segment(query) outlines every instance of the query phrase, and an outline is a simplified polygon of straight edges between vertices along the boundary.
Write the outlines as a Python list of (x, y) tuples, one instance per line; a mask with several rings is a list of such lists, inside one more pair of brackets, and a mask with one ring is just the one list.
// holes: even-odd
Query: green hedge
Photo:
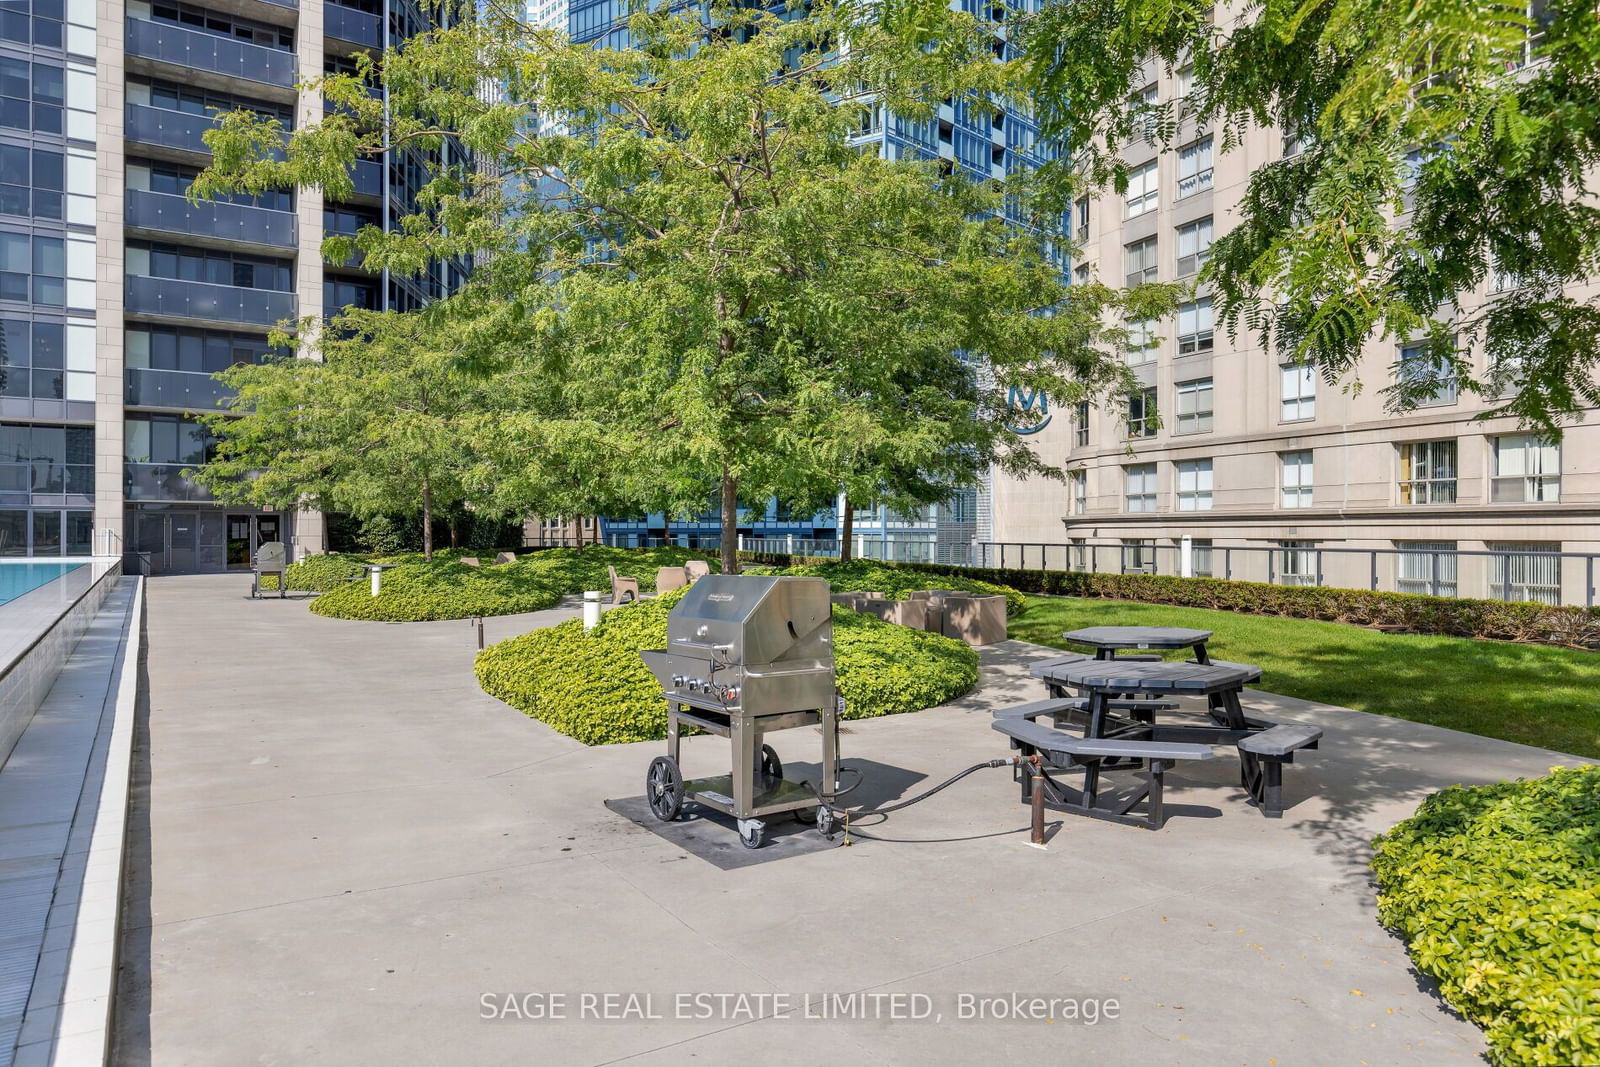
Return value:
[(1499, 1064), (1600, 1064), (1600, 766), (1555, 769), (1548, 777), (1472, 788), (1452, 787), (1427, 798), (1415, 815), (1376, 839), (1373, 867), (1377, 877), (1379, 920), (1405, 938), (1417, 969), (1436, 978), (1446, 1002), (1485, 1029), (1492, 1061)]
[[(329, 592), (351, 581), (365, 577), (364, 561), (358, 557), (344, 554), (312, 555), (287, 567), (287, 589), (295, 591)], [(276, 590), (278, 585), (277, 575), (267, 575), (262, 578), (262, 589)]]
[(933, 573), (994, 583), (1026, 592), (1088, 598), (1117, 599), (1394, 628), (1424, 634), (1546, 643), (1569, 647), (1600, 648), (1600, 609), (1322, 587), (1297, 587), (1245, 581), (1136, 574), (1115, 574), (923, 565), (876, 564), (920, 572), (919, 581)]
[[(615, 566), (620, 574), (638, 578), (642, 591), (654, 591), (657, 567), (682, 565), (685, 560), (703, 556), (681, 548), (630, 550), (591, 545), (582, 550), (553, 549), (528, 553), (509, 564), (493, 564), (494, 553), (482, 553), (478, 568), (459, 562), (471, 551), (438, 551), (430, 563), (415, 552), (376, 560), (396, 565), (383, 573), (380, 596), (373, 598), (368, 582), (332, 582), (311, 607), (316, 614), (337, 618), (382, 621), (420, 621), (458, 619), (529, 612), (554, 607), (563, 597), (591, 589), (610, 590), (607, 566)], [(352, 556), (319, 556), (307, 561), (307, 566), (320, 560), (339, 561), (321, 565), (331, 574), (346, 568), (360, 574), (364, 559)], [(295, 584), (296, 576), (291, 566), (290, 589), (312, 588)]]
[[(637, 653), (666, 646), (666, 614), (683, 594), (675, 592), (606, 612), (600, 625), (586, 634), (578, 619), (495, 644), (480, 654), (474, 667), (483, 690), (585, 744), (606, 744), (665, 738), (666, 704), (659, 687)], [(917, 710), (945, 703), (971, 689), (978, 679), (977, 652), (962, 643), (840, 609), (834, 609), (834, 640), (838, 687), (846, 702), (846, 718), (857, 719)]]
[(835, 592), (881, 591), (895, 599), (904, 599), (913, 591), (937, 588), (1006, 596), (1008, 615), (1018, 615), (1026, 609), (1026, 597), (1016, 589), (999, 583), (968, 576), (964, 573), (926, 569), (913, 565), (886, 564), (872, 560), (832, 561), (794, 557), (770, 566), (757, 565), (746, 568), (746, 573), (776, 573), (826, 578)]

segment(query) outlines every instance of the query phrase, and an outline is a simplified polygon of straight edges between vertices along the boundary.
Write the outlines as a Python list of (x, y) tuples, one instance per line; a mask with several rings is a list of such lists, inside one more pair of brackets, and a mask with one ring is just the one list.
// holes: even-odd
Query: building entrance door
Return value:
[(198, 533), (198, 513), (194, 511), (172, 511), (167, 514), (168, 572), (179, 574), (194, 573), (197, 561), (196, 552)]
[(229, 514), (226, 521), (226, 566), (230, 569), (249, 569), (253, 560), (252, 525), (252, 516), (247, 514)]

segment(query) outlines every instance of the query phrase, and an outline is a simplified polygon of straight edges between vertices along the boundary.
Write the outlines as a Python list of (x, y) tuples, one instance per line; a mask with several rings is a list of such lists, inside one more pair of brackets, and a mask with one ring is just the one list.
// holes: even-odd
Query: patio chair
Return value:
[(687, 583), (691, 584), (699, 578), (706, 576), (710, 573), (709, 564), (703, 560), (689, 560), (683, 565)]
[(684, 567), (660, 567), (656, 576), (656, 591), (658, 595), (676, 589), (684, 587), (689, 581)]
[(608, 572), (611, 584), (611, 593), (613, 606), (630, 601), (637, 601), (640, 597), (640, 589), (638, 579), (634, 577), (619, 576), (614, 566), (608, 566)]
[(507, 551), (500, 551), (495, 558), (495, 564), (502, 564), (515, 563), (518, 557), (515, 552)]
[(251, 598), (259, 599), (261, 591), (261, 580), (264, 575), (271, 574), (277, 576), (280, 600), (286, 597), (288, 555), (286, 547), (283, 543), (274, 541), (261, 544), (258, 548), (252, 564), (252, 579)]

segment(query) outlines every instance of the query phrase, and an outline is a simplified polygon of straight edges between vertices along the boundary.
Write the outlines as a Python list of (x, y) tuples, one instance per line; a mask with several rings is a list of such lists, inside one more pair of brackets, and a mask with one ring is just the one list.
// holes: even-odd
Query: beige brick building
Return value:
[[(1593, 601), (1600, 548), (1600, 421), (1592, 411), (1556, 445), (1533, 438), (1508, 419), (1474, 421), (1491, 404), (1474, 395), (1443, 388), (1432, 402), (1400, 417), (1385, 412), (1381, 390), (1419, 349), (1372, 341), (1360, 367), (1361, 390), (1326, 383), (1304, 368), (1282, 365), (1249, 334), (1232, 338), (1214, 324), (1204, 289), (1171, 320), (1150, 325), (1155, 341), (1128, 359), (1144, 393), (1084, 411), (1054, 410), (1032, 439), (1044, 460), (1069, 470), (1067, 482), (1013, 480), (996, 471), (991, 486), (992, 541), (1049, 543), (1052, 549), (1010, 547), (1008, 563), (1178, 573), (1182, 537), (1193, 538), (1193, 571), (1256, 580), (1581, 603)], [(1193, 278), (1213, 241), (1238, 222), (1238, 205), (1252, 171), (1295, 150), (1276, 129), (1256, 129), (1228, 153), (1190, 118), (1169, 149), (1135, 144), (1125, 154), (1134, 171), (1126, 197), (1109, 193), (1077, 204), (1073, 221), (1084, 247), (1075, 275), (1116, 285)], [(1151, 68), (1146, 94), (1165, 102), (1182, 96), (1185, 76)], [(1472, 297), (1485, 300), (1496, 280)]]

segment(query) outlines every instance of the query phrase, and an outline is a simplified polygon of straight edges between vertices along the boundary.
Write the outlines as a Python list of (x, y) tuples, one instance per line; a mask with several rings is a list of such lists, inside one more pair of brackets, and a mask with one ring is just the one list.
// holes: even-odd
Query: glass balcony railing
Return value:
[(324, 5), (324, 32), (326, 37), (367, 47), (377, 48), (382, 46), (381, 22), (379, 16), (333, 3)]
[(190, 202), (186, 196), (133, 189), (126, 192), (125, 219), (127, 226), (190, 236), (218, 238), (292, 250), (297, 242), (294, 213), (219, 201)]
[[(183, 150), (209, 155), (210, 150), (203, 140), (203, 133), (216, 125), (213, 115), (199, 115), (140, 104), (128, 103), (126, 107), (125, 138), (131, 142)], [(282, 148), (273, 148), (272, 157), (281, 160), (284, 156)]]
[(369, 160), (355, 162), (351, 170), (355, 194), (379, 199), (383, 197), (384, 171), (381, 163)]
[(156, 315), (177, 319), (215, 321), (270, 326), (295, 317), (297, 302), (292, 292), (248, 288), (210, 283), (129, 274), (126, 278), (126, 308), (129, 313)]
[(182, 473), (196, 465), (190, 464), (130, 463), (125, 463), (124, 495), (127, 500), (154, 501), (208, 501), (214, 499), (210, 492), (190, 481)]
[(213, 72), (230, 77), (287, 88), (293, 86), (297, 72), (297, 56), (292, 52), (271, 48), (163, 22), (131, 17), (127, 19), (126, 47), (128, 54), (192, 69)]
[(224, 410), (235, 393), (208, 373), (144, 368), (127, 368), (125, 372), (125, 401), (128, 405), (166, 408), (197, 412)]

